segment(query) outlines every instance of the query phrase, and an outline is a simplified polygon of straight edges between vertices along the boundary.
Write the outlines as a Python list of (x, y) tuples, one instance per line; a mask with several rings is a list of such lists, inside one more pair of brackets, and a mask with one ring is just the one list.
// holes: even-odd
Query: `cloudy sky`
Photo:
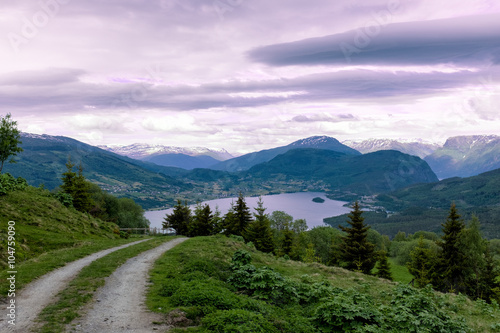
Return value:
[(342, 141), (372, 138), (420, 138), (438, 143), (454, 135), (500, 134), (500, 3), (496, 0), (335, 0), (39, 0), (1, 1), (0, 8), (0, 115), (11, 113), (22, 131), (41, 134), (64, 135), (92, 144), (127, 144), (142, 142), (181, 146), (204, 146), (242, 153), (282, 145), (311, 135), (329, 135)]

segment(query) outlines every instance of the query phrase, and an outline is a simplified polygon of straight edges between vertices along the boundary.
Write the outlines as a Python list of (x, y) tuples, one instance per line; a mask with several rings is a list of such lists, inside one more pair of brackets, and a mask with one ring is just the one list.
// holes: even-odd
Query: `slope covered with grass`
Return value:
[(314, 263), (309, 264), (281, 259), (260, 252), (236, 239), (222, 236), (192, 238), (166, 253), (157, 263), (152, 272), (152, 283), (147, 300), (150, 310), (165, 313), (166, 322), (175, 327), (174, 332), (300, 332), (493, 332), (500, 331), (500, 311), (497, 305), (489, 305), (481, 301), (473, 302), (465, 297), (451, 294), (443, 295), (428, 289), (422, 290), (334, 267), (329, 267)]
[(7, 259), (7, 230), (9, 221), (14, 221), (16, 250), (15, 258), (17, 264), (46, 252), (58, 249), (77, 246), (95, 240), (112, 239), (119, 238), (114, 232), (118, 228), (116, 224), (102, 221), (64, 206), (59, 201), (52, 197), (48, 191), (28, 186), (25, 190), (11, 192), (0, 197), (0, 268), (6, 267)]

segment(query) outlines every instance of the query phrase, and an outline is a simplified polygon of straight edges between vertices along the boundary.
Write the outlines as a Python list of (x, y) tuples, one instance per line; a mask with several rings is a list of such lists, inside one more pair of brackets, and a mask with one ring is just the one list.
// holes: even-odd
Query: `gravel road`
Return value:
[(165, 252), (188, 238), (177, 238), (128, 260), (106, 279), (105, 285), (99, 289), (94, 297), (94, 303), (88, 306), (86, 314), (73, 322), (71, 326), (78, 332), (95, 333), (134, 332), (134, 333), (157, 332), (169, 327), (154, 325), (153, 322), (163, 321), (163, 315), (148, 311), (145, 304), (145, 297), (147, 285), (149, 278), (148, 272), (155, 261)]
[[(148, 240), (147, 239), (104, 250), (72, 262), (41, 277), (28, 284), (18, 293), (16, 293), (16, 326), (11, 326), (7, 321), (7, 316), (0, 317), (0, 332), (20, 332), (24, 333), (29, 332), (34, 322), (41, 310), (51, 303), (59, 292), (64, 289), (68, 282), (75, 278), (82, 268), (88, 265), (92, 262), (110, 253)], [(6, 308), (7, 304), (2, 304), (2, 308)]]

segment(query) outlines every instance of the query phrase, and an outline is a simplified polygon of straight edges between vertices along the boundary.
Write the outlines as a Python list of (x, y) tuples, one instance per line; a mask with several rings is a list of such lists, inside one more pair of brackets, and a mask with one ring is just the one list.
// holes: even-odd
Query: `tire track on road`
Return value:
[(149, 271), (157, 259), (165, 252), (188, 238), (178, 238), (171, 241), (164, 243), (153, 249), (146, 251), (135, 257), (131, 258), (106, 279), (105, 285), (99, 289), (94, 298), (95, 302), (87, 307), (88, 311), (82, 318), (76, 320), (71, 324), (77, 332), (95, 333), (132, 332), (136, 333), (153, 332), (161, 328), (168, 328), (154, 325), (152, 321), (162, 321), (163, 316), (149, 311), (145, 304), (147, 283), (149, 279)]
[(51, 303), (52, 303), (56, 295), (65, 288), (68, 283), (77, 276), (81, 269), (96, 260), (118, 250), (149, 240), (149, 239), (142, 240), (126, 244), (97, 252), (78, 260), (68, 263), (64, 266), (42, 276), (28, 284), (16, 294), (16, 325), (14, 326), (9, 324), (5, 317), (0, 319), (0, 332), (17, 332), (24, 333), (29, 332), (41, 310)]

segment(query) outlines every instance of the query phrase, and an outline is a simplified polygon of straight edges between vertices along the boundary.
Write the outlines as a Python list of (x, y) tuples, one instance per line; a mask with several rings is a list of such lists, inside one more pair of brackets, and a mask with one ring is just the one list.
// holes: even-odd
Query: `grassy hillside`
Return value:
[(15, 222), (16, 258), (17, 263), (33, 258), (47, 251), (64, 248), (77, 246), (89, 241), (103, 239), (114, 239), (118, 237), (113, 231), (118, 228), (114, 223), (104, 222), (63, 206), (59, 201), (50, 196), (49, 191), (31, 187), (23, 191), (15, 191), (0, 197), (0, 268), (5, 267), (7, 255), (7, 224), (10, 220)]
[[(147, 301), (148, 307), (153, 311), (164, 313), (167, 323), (176, 327), (172, 332), (332, 332), (336, 331), (381, 332), (494, 332), (499, 330), (500, 311), (497, 305), (491, 306), (483, 302), (473, 302), (463, 296), (435, 293), (430, 290), (421, 290), (365, 275), (315, 263), (308, 264), (282, 259), (258, 251), (233, 238), (215, 236), (193, 238), (167, 252), (156, 264), (152, 272), (152, 282)], [(251, 254), (250, 263), (243, 252), (237, 250), (243, 250)]]

